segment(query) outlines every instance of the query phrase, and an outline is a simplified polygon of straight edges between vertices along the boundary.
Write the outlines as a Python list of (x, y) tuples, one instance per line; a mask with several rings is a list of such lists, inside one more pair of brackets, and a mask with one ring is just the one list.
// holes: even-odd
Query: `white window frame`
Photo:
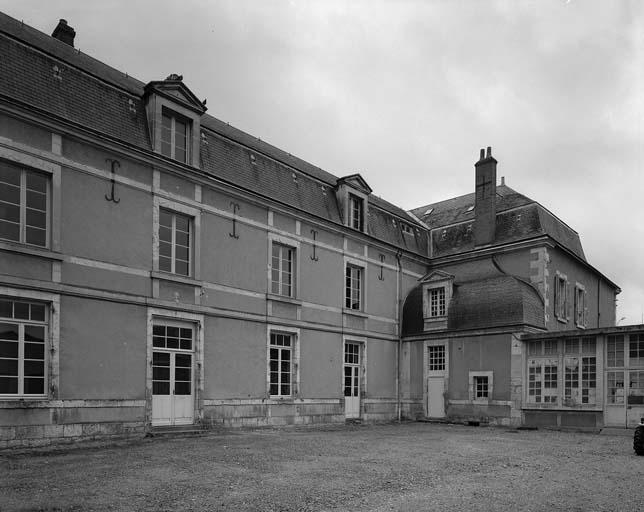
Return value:
[[(300, 383), (300, 329), (276, 325), (267, 325), (266, 352), (266, 396), (271, 399), (284, 400), (294, 399), (299, 397)], [(279, 394), (274, 395), (270, 393), (271, 389), (271, 370), (270, 365), (271, 359), (270, 354), (271, 348), (278, 348), (282, 346), (273, 346), (271, 343), (271, 333), (289, 335), (291, 338), (291, 385), (290, 394), (286, 395), (281, 395), (281, 389), (279, 389)]]
[[(362, 197), (350, 191), (348, 194), (348, 224), (350, 228), (363, 232), (365, 231), (366, 216), (365, 211), (365, 199)], [(360, 217), (356, 219), (354, 208), (354, 204), (359, 205), (359, 210)], [(358, 226), (355, 225), (357, 220)]]
[[(300, 241), (274, 233), (269, 233), (268, 239), (267, 286), (268, 294), (276, 298), (282, 297), (294, 299), (300, 296), (299, 289), (300, 277), (299, 273), (300, 265)], [(293, 268), (291, 277), (292, 281), (291, 286), (291, 294), (287, 295), (273, 292), (272, 267), (272, 251), (274, 243), (293, 250)], [(281, 272), (280, 273), (280, 292), (282, 291)]]
[(577, 327), (583, 329), (587, 327), (587, 319), (588, 315), (587, 302), (587, 295), (585, 286), (577, 282), (575, 285), (574, 294), (574, 313), (575, 323)]
[[(171, 122), (170, 133), (171, 131), (170, 150), (171, 155), (164, 155), (178, 162), (186, 164), (191, 163), (192, 139), (192, 120), (168, 108), (163, 107), (161, 113), (160, 149), (160, 153), (163, 155), (163, 122), (164, 118), (169, 118)], [(177, 120), (186, 125), (186, 137), (185, 160), (181, 160), (176, 157), (176, 124)]]
[[(493, 371), (469, 371), (469, 398), (472, 403), (477, 404), (487, 404), (493, 400), (493, 395), (494, 389), (493, 384)], [(478, 377), (483, 377), (487, 378), (488, 388), (488, 395), (484, 398), (477, 398), (476, 395), (477, 392), (476, 387), (476, 381)]]
[[(45, 325), (45, 363), (44, 393), (36, 395), (16, 394), (0, 394), (0, 401), (6, 401), (23, 400), (27, 401), (53, 399), (58, 398), (59, 382), (59, 360), (60, 322), (60, 296), (56, 294), (0, 286), (0, 298), (7, 300), (12, 300), (44, 303), (46, 310), (46, 321), (40, 324)], [(7, 322), (24, 322), (21, 320), (7, 320)]]
[[(343, 310), (348, 313), (355, 312), (367, 312), (367, 267), (365, 262), (352, 258), (344, 257), (343, 282)], [(359, 270), (360, 284), (360, 295), (359, 299), (360, 303), (358, 308), (353, 308), (353, 304), (351, 301), (351, 296), (347, 296), (347, 287), (346, 283), (347, 275), (347, 269), (350, 267)], [(347, 299), (349, 299), (350, 307), (347, 307)]]
[[(445, 286), (438, 286), (436, 287), (429, 287), (427, 290), (427, 294), (429, 318), (444, 318), (447, 314), (447, 291)], [(438, 299), (437, 308), (436, 315), (434, 311), (433, 299), (433, 295), (435, 292), (439, 295)], [(440, 295), (440, 291), (442, 291), (442, 309), (441, 306)]]
[[(155, 195), (154, 198), (153, 221), (153, 267), (154, 271), (183, 278), (200, 279), (201, 225), (201, 213), (199, 209)], [(159, 245), (160, 241), (159, 237), (160, 225), (160, 209), (168, 210), (191, 217), (191, 235), (189, 255), (191, 262), (188, 276), (165, 271), (159, 269)], [(174, 250), (173, 252), (173, 262), (174, 260)]]

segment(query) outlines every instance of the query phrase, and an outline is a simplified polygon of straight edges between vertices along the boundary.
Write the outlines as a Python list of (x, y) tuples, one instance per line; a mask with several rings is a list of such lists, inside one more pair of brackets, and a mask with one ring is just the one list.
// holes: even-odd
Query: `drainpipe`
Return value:
[(396, 305), (398, 313), (398, 339), (397, 362), (396, 384), (397, 404), (397, 418), (398, 422), (401, 422), (402, 403), (401, 392), (401, 369), (402, 347), (402, 315), (403, 311), (402, 304), (402, 265), (401, 260), (402, 252), (397, 250), (396, 257), (398, 269), (397, 270), (397, 296)]

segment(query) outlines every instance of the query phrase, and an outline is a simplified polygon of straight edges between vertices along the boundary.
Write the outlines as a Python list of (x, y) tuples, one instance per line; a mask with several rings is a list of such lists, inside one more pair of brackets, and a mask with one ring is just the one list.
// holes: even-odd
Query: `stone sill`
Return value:
[(190, 277), (186, 277), (164, 272), (156, 271), (151, 271), (150, 274), (151, 278), (156, 279), (190, 285), (200, 287), (204, 284), (200, 281)]
[(10, 252), (29, 255), (51, 260), (63, 261), (64, 257), (60, 253), (54, 252), (46, 248), (38, 248), (34, 246), (3, 241), (0, 241), (0, 250)]
[(298, 306), (302, 306), (302, 301), (298, 299), (290, 297), (268, 293), (267, 292), (266, 299), (269, 300), (291, 304)]

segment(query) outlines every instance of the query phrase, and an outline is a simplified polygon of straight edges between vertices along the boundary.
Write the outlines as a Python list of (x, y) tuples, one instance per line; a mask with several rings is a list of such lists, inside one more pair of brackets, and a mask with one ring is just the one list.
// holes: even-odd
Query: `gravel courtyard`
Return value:
[(417, 423), (398, 424), (216, 432), (200, 437), (147, 439), (119, 446), (96, 448), (75, 448), (34, 453), (0, 453), (0, 510), (77, 511), (183, 511), (187, 510), (274, 511), (348, 510), (355, 511), (421, 510), (454, 511), (477, 510), (543, 511), (644, 510), (644, 457), (637, 457), (632, 450), (632, 437), (547, 431), (526, 431)]

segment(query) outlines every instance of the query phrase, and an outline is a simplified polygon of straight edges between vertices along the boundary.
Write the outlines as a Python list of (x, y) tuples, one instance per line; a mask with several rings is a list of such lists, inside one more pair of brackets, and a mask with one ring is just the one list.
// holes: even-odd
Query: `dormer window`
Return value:
[(363, 231), (364, 208), (364, 204), (363, 199), (358, 197), (353, 194), (349, 194), (349, 226), (360, 231)]
[(188, 143), (190, 139), (190, 122), (165, 109), (162, 115), (161, 146), (161, 153), (165, 156), (169, 157), (182, 163), (188, 163)]
[(200, 101), (184, 84), (180, 75), (172, 74), (164, 80), (149, 82), (145, 87), (144, 100), (145, 108), (150, 134), (151, 149), (158, 154), (162, 155), (175, 161), (195, 167), (200, 167), (200, 149), (203, 144), (207, 144), (207, 139), (201, 131), (201, 117), (206, 111), (205, 102)]
[(447, 328), (447, 322), (450, 302), (454, 291), (454, 276), (439, 270), (435, 270), (421, 280), (423, 285), (423, 306), (424, 330), (435, 330)]
[(432, 318), (441, 317), (446, 315), (446, 298), (445, 287), (441, 287), (437, 288), (432, 288), (428, 290), (429, 294), (429, 316)]

